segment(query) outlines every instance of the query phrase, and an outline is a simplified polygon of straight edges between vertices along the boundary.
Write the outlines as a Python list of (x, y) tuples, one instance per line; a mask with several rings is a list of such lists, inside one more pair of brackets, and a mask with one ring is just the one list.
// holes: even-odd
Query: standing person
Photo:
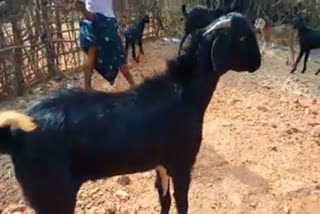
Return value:
[(127, 57), (120, 37), (118, 33), (118, 23), (113, 8), (113, 0), (85, 0), (85, 17), (80, 22), (80, 40), (81, 48), (87, 53), (88, 59), (84, 71), (84, 79), (85, 89), (91, 89), (91, 78), (93, 73), (93, 69), (96, 69), (100, 75), (102, 75), (112, 86), (117, 76), (119, 69), (131, 86), (136, 85), (129, 71), (127, 64)]

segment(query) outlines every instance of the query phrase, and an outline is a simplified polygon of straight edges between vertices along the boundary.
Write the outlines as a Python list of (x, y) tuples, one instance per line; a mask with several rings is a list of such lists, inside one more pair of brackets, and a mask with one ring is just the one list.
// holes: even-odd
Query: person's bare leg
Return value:
[(130, 72), (129, 73), (129, 69), (127, 65), (121, 65), (120, 67), (120, 71), (132, 87), (133, 86), (135, 85), (135, 83)]
[(88, 58), (87, 63), (84, 69), (84, 80), (85, 90), (90, 90), (91, 88), (91, 79), (93, 71), (96, 58), (96, 48), (94, 47), (90, 47), (88, 53)]

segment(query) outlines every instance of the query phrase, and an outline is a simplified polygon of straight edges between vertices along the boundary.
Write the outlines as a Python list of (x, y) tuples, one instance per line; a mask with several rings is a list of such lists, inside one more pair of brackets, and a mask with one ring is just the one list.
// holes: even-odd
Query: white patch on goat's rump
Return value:
[(168, 176), (167, 171), (163, 166), (157, 166), (156, 170), (159, 172), (162, 186), (163, 192), (162, 196), (164, 197), (167, 193), (169, 189), (169, 181), (170, 177)]

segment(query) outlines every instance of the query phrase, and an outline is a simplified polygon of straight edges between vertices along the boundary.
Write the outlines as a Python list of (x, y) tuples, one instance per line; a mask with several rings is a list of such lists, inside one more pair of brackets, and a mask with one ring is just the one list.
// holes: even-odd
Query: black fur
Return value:
[[(308, 29), (305, 25), (302, 17), (298, 16), (296, 16), (292, 20), (294, 28), (298, 30), (299, 41), (300, 47), (300, 51), (295, 64), (290, 73), (294, 73), (296, 69), (298, 64), (302, 58), (305, 53), (303, 68), (301, 72), (302, 73), (304, 73), (307, 67), (306, 65), (309, 57), (310, 52), (312, 49), (316, 49), (320, 48), (320, 31)], [(316, 74), (317, 76), (320, 72), (318, 70)]]
[[(194, 36), (186, 53), (168, 62), (167, 71), (162, 75), (148, 80), (139, 86), (124, 92), (112, 93), (70, 90), (40, 101), (28, 111), (28, 115), (32, 117), (38, 125), (36, 132), (26, 133), (20, 130), (0, 129), (0, 151), (11, 155), (17, 178), (22, 187), (24, 194), (38, 214), (72, 214), (74, 210), (76, 195), (83, 182), (124, 174), (141, 172), (152, 169), (160, 165), (166, 169), (172, 180), (177, 208), (179, 214), (188, 214), (188, 193), (191, 180), (191, 170), (195, 162), (202, 138), (202, 126), (205, 111), (221, 75), (229, 70), (254, 72), (260, 67), (261, 57), (256, 38), (247, 21), (239, 14), (231, 14), (226, 17), (232, 20), (230, 28), (222, 29), (203, 36), (204, 31), (200, 31)], [(170, 191), (163, 195), (161, 183), (161, 178), (157, 172), (156, 186), (158, 190), (162, 214), (168, 214), (171, 204)], [(8, 138), (10, 138), (11, 150), (5, 149), (9, 146)]]
[[(128, 28), (124, 33), (125, 38), (125, 42), (126, 52), (128, 56), (129, 45), (132, 49), (132, 55), (135, 61), (138, 62), (139, 62), (139, 57), (141, 53), (144, 55), (144, 53), (142, 41), (143, 34), (145, 27), (146, 24), (150, 22), (149, 18), (148, 16), (144, 16), (137, 24)], [(135, 50), (135, 46), (136, 42), (140, 49), (139, 55), (137, 58)]]
[(188, 13), (185, 4), (182, 5), (182, 11), (185, 21), (185, 27), (184, 31), (185, 31), (184, 35), (180, 43), (178, 55), (180, 55), (184, 43), (188, 36), (197, 30), (203, 28), (207, 26), (215, 20), (224, 15), (231, 12), (237, 11), (238, 9), (236, 4), (237, 0), (234, 0), (233, 4), (229, 5), (229, 7), (223, 7), (215, 9), (211, 9), (201, 6), (196, 6), (192, 8)]

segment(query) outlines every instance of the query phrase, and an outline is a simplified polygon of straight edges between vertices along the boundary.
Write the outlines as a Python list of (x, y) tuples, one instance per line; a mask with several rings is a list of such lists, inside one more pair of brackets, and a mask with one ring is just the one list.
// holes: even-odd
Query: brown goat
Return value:
[(262, 36), (264, 41), (264, 44), (262, 50), (263, 54), (265, 50), (268, 45), (272, 42), (285, 42), (288, 47), (289, 47), (291, 57), (289, 62), (293, 64), (295, 60), (295, 56), (294, 43), (297, 38), (297, 30), (294, 29), (293, 26), (289, 25), (282, 24), (282, 25), (273, 26), (262, 18), (258, 18), (255, 22), (255, 28), (259, 30), (260, 30)]

